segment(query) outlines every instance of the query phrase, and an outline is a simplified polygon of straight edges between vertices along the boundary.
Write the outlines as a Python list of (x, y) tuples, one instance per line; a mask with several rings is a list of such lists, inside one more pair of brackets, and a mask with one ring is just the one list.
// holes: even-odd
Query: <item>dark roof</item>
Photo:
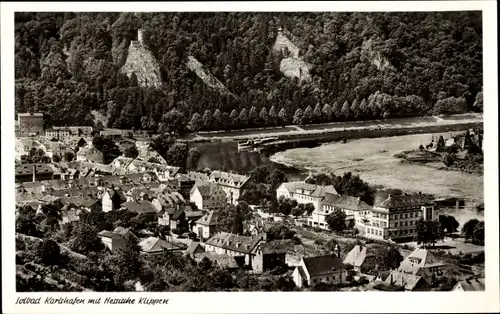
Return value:
[(291, 246), (293, 249), (293, 244), (291, 240), (276, 240), (274, 241), (273, 241), (261, 243), (260, 244), (256, 246), (261, 249), (263, 254), (275, 254), (286, 253)]
[(131, 201), (127, 202), (122, 205), (127, 210), (141, 214), (144, 213), (156, 213), (156, 209), (150, 201), (146, 201), (140, 200), (142, 201)]
[(207, 197), (212, 195), (214, 191), (218, 184), (216, 183), (206, 181), (204, 182), (199, 182), (194, 185), (193, 190), (197, 188), (202, 196)]
[(307, 257), (303, 258), (304, 264), (309, 274), (312, 276), (322, 275), (327, 274), (345, 267), (341, 259), (333, 255), (325, 255), (323, 256)]
[(218, 215), (213, 211), (211, 211), (205, 215), (197, 221), (195, 222), (198, 224), (209, 226), (213, 226), (217, 225), (216, 216)]
[(233, 251), (249, 254), (254, 248), (262, 239), (260, 236), (254, 237), (241, 236), (224, 232), (215, 233), (211, 238), (206, 241), (206, 244), (222, 248)]
[(349, 196), (345, 195), (341, 195), (329, 193), (325, 193), (325, 197), (323, 201), (323, 204), (331, 205), (337, 207), (344, 209), (356, 211), (366, 210), (370, 210), (373, 208), (363, 201), (358, 197)]
[(33, 173), (33, 168), (36, 167), (36, 173), (39, 174), (53, 174), (53, 170), (50, 166), (49, 164), (17, 164), (19, 165), (15, 165), (15, 174), (18, 175), (32, 175)]
[(381, 202), (376, 203), (375, 206), (388, 209), (406, 207), (417, 207), (428, 204), (432, 203), (432, 199), (424, 195), (420, 194), (411, 194), (393, 195), (389, 194), (387, 198)]
[(176, 209), (175, 210), (172, 215), (171, 219), (176, 220), (180, 218), (184, 212), (184, 207), (181, 206)]

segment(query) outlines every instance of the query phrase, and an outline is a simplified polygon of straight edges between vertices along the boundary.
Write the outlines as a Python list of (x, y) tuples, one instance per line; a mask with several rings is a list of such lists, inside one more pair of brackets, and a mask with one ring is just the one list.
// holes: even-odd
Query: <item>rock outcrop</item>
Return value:
[(187, 67), (197, 75), (205, 84), (211, 88), (219, 90), (222, 94), (231, 94), (225, 85), (221, 82), (213, 75), (209, 71), (205, 69), (204, 65), (197, 60), (197, 59), (192, 56), (188, 56), (188, 59), (186, 63)]
[(138, 30), (138, 41), (131, 41), (128, 51), (128, 55), (125, 64), (121, 69), (122, 73), (124, 73), (130, 78), (133, 72), (136, 75), (139, 86), (144, 87), (161, 87), (162, 81), (159, 63), (144, 43), (142, 39), (142, 31)]
[(280, 28), (274, 45), (273, 46), (273, 51), (277, 52), (281, 51), (285, 58), (282, 59), (280, 65), (280, 71), (286, 76), (292, 78), (297, 77), (300, 81), (309, 82), (311, 78), (309, 71), (310, 66), (299, 55), (299, 48), (290, 40), (283, 33)]

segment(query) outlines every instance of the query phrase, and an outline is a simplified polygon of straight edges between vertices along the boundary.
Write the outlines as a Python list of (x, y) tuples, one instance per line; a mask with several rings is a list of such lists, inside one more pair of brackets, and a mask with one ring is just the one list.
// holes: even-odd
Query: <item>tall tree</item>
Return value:
[(303, 111), (301, 109), (297, 109), (293, 117), (292, 123), (295, 124), (303, 124)]
[(333, 119), (333, 112), (329, 104), (326, 104), (323, 106), (322, 113), (325, 118), (326, 122), (331, 122)]
[(280, 119), (280, 121), (283, 126), (287, 124), (288, 122), (288, 118), (285, 108), (283, 108), (279, 111), (278, 115)]
[(316, 123), (320, 123), (323, 122), (324, 118), (323, 120), (322, 108), (320, 104), (318, 103), (317, 103), (314, 109), (313, 114), (313, 118)]
[(203, 126), (205, 130), (209, 130), (212, 128), (213, 122), (213, 116), (210, 110), (206, 109), (203, 116)]
[(259, 115), (259, 117), (263, 125), (267, 125), (269, 122), (269, 117), (267, 111), (265, 107), (263, 107), (260, 112)]
[(253, 125), (257, 125), (258, 119), (258, 115), (257, 110), (255, 106), (252, 106), (249, 112), (249, 120), (252, 126)]
[(350, 107), (349, 104), (346, 99), (340, 111), (340, 113), (341, 117), (345, 120), (349, 120), (350, 119), (352, 115), (350, 111)]
[(196, 112), (197, 113), (194, 113), (188, 125), (188, 128), (193, 132), (195, 132), (201, 129), (203, 125), (204, 121), (204, 120), (201, 116), (201, 115)]
[(273, 125), (279, 124), (278, 123), (278, 111), (277, 113), (276, 109), (274, 105), (270, 108), (269, 112), (268, 117), (269, 115), (269, 122)]

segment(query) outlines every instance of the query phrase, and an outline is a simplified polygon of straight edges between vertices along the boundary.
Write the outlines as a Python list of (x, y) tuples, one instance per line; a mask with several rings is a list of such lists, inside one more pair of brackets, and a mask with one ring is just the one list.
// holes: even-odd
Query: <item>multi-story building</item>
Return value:
[(375, 204), (369, 217), (369, 222), (366, 223), (365, 236), (382, 239), (404, 240), (413, 239), (416, 234), (416, 224), (420, 219), (436, 221), (438, 218), (438, 213), (435, 203), (427, 197), (421, 194), (415, 194), (411, 195), (405, 194), (400, 195), (390, 195), (383, 201)]
[(325, 193), (325, 197), (321, 200), (321, 207), (313, 212), (307, 223), (309, 226), (316, 227), (327, 230), (329, 229), (328, 223), (326, 221), (326, 217), (330, 215), (335, 211), (343, 211), (346, 215), (346, 223), (348, 227), (364, 224), (367, 219), (366, 217), (370, 214), (372, 207), (357, 197), (348, 196), (329, 193)]
[(227, 203), (227, 196), (222, 186), (216, 183), (210, 182), (197, 182), (192, 189), (190, 195), (190, 201), (196, 204), (197, 208), (201, 210), (208, 210), (215, 209), (219, 208), (223, 206)]
[(18, 131), (21, 136), (27, 136), (31, 134), (39, 135), (43, 134), (44, 128), (44, 124), (43, 113), (18, 113)]
[(250, 177), (234, 173), (219, 171), (213, 171), (209, 177), (211, 182), (219, 184), (223, 189), (227, 196), (227, 201), (232, 204), (237, 204), (239, 198), (243, 192), (245, 186), (248, 181)]
[(69, 139), (73, 136), (73, 134), (72, 130), (68, 127), (59, 127), (55, 126), (45, 131), (45, 137), (50, 140), (54, 138), (61, 141), (65, 141)]
[(48, 164), (20, 164), (15, 166), (15, 182), (33, 182), (47, 180), (52, 180), (54, 172), (53, 168)]
[(327, 193), (334, 194), (338, 194), (334, 187), (332, 185), (324, 186), (309, 184), (298, 181), (293, 182), (286, 182), (281, 184), (276, 191), (278, 200), (282, 196), (286, 198), (293, 199), (297, 201), (297, 203), (302, 204), (312, 203), (315, 207), (315, 211), (320, 211), (322, 202), (325, 197)]
[(76, 155), (76, 160), (79, 161), (87, 161), (91, 162), (100, 163), (102, 164), (104, 161), (104, 156), (102, 152), (101, 152), (91, 144), (88, 145), (81, 148), (80, 148)]

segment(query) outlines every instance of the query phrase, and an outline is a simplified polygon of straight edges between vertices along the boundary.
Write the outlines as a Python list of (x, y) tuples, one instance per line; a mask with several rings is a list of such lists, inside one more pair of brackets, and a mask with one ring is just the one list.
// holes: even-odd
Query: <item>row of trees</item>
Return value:
[[(302, 12), (272, 13), (263, 12), (213, 13), (172, 12), (134, 14), (106, 12), (50, 13), (19, 12), (15, 16), (15, 44), (16, 112), (43, 111), (49, 125), (93, 125), (96, 113), (105, 114), (109, 127), (157, 130), (165, 117), (174, 109), (183, 114), (185, 121), (199, 122), (207, 109), (216, 122), (203, 125), (203, 129), (279, 124), (285, 122), (309, 123), (422, 115), (430, 112), (449, 113), (482, 109), (482, 25), (480, 12), (369, 12), (306, 13)], [(162, 84), (160, 88), (139, 87), (135, 75), (128, 77), (119, 71), (126, 60), (129, 43), (136, 39), (138, 27), (144, 29), (144, 42), (158, 61)], [(280, 28), (300, 49), (300, 57), (310, 64), (311, 81), (304, 82), (284, 76), (280, 69), (283, 54), (272, 49)], [(231, 93), (222, 93), (209, 87), (185, 66), (188, 55), (196, 57)], [(322, 112), (326, 103), (330, 105), (332, 115), (326, 110), (322, 117), (313, 114), (319, 102)], [(244, 110), (251, 111), (254, 106), (258, 119), (246, 122)], [(369, 106), (376, 91), (380, 91), (382, 106)], [(274, 122), (274, 113), (278, 119), (283, 108), (287, 117)], [(216, 115), (217, 109), (220, 113), (220, 124)], [(267, 114), (259, 115), (264, 108)]]

